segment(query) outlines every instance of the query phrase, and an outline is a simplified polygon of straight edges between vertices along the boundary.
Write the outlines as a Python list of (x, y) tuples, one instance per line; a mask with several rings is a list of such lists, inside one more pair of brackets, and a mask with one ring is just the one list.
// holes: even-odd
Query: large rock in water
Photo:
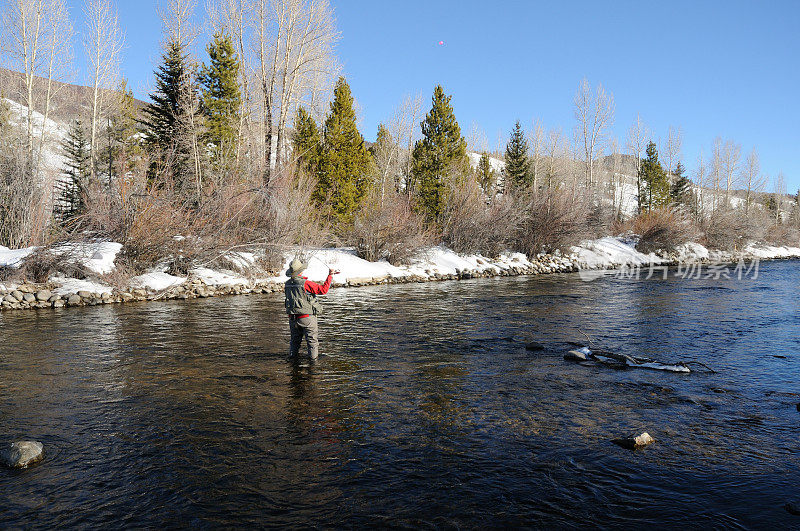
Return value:
[(632, 435), (628, 437), (613, 440), (614, 443), (624, 448), (632, 450), (642, 448), (656, 441), (646, 431), (639, 435)]
[(43, 445), (35, 441), (16, 441), (0, 449), (0, 460), (6, 466), (12, 468), (25, 468), (41, 461), (43, 457)]
[(535, 341), (531, 341), (531, 342), (526, 343), (525, 348), (529, 351), (540, 351), (545, 349), (544, 345)]

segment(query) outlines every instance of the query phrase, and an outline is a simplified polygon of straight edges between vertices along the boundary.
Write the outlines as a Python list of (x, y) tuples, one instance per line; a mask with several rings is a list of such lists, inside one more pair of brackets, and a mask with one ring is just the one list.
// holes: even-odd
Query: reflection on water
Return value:
[[(422, 526), (593, 525), (620, 526), (633, 524), (743, 526), (798, 523), (781, 506), (800, 497), (796, 456), (800, 393), (798, 262), (765, 264), (757, 281), (600, 279), (586, 284), (573, 275), (332, 290), (321, 323), (324, 356), (315, 364), (286, 360), (288, 329), (279, 295), (95, 307), (0, 315), (0, 432), (3, 438), (32, 438), (44, 442), (48, 456), (41, 466), (25, 471), (0, 470), (0, 524), (15, 526), (229, 526), (233, 525)], [(582, 340), (584, 333), (608, 349), (665, 360), (700, 359), (719, 373), (680, 375), (579, 366), (562, 361), (568, 340)], [(644, 451), (631, 453), (609, 443), (610, 438), (636, 430), (648, 430), (659, 442)], [(523, 342), (533, 338), (549, 346), (543, 354), (525, 351)]]

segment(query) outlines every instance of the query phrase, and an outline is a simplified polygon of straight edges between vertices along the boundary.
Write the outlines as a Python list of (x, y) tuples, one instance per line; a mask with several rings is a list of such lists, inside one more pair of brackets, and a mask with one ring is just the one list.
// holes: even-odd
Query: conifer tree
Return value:
[(517, 120), (511, 134), (511, 137), (506, 147), (505, 160), (505, 168), (504, 172), (506, 185), (512, 188), (521, 189), (526, 188), (532, 184), (532, 177), (530, 173), (530, 161), (528, 157), (528, 145), (519, 120)]
[(658, 152), (655, 143), (650, 141), (646, 150), (646, 157), (641, 163), (639, 174), (642, 184), (642, 192), (639, 199), (640, 206), (649, 211), (669, 204), (669, 194), (670, 190), (669, 183), (666, 173), (658, 160)]
[(673, 204), (680, 206), (689, 206), (693, 203), (692, 198), (691, 182), (685, 174), (685, 168), (679, 160), (673, 174), (675, 180), (670, 189), (670, 194)]
[(447, 180), (453, 175), (460, 177), (469, 174), (469, 164), (466, 152), (466, 141), (463, 137), (450, 102), (452, 96), (446, 96), (441, 85), (436, 85), (432, 99), (432, 107), (421, 124), (423, 138), (415, 143), (412, 156), (412, 173), (417, 187), (418, 199), (418, 207), (430, 222), (438, 221), (446, 201)]
[(293, 152), (298, 168), (301, 168), (311, 175), (318, 176), (322, 157), (322, 142), (320, 133), (316, 123), (312, 116), (307, 112), (303, 106), (298, 106), (292, 139)]
[(125, 173), (133, 169), (136, 161), (143, 156), (144, 152), (140, 138), (141, 129), (139, 119), (139, 111), (132, 90), (128, 88), (127, 81), (123, 79), (119, 91), (119, 105), (115, 113), (111, 116), (113, 148), (111, 154), (113, 158), (112, 165), (119, 166), (116, 170)]
[(174, 41), (167, 43), (163, 61), (156, 73), (156, 91), (150, 95), (152, 101), (144, 110), (144, 123), (148, 143), (159, 151), (155, 156), (171, 173), (179, 186), (189, 186), (191, 180), (198, 181), (199, 165), (196, 156), (200, 151), (197, 145), (197, 137), (202, 119), (199, 113), (200, 109), (193, 77), (194, 71), (182, 44)]
[(62, 144), (65, 160), (64, 179), (60, 180), (56, 186), (57, 196), (54, 209), (58, 217), (63, 221), (67, 221), (83, 213), (85, 208), (85, 195), (91, 171), (90, 143), (81, 120), (75, 120), (71, 125)]
[(349, 224), (368, 192), (371, 157), (365, 146), (363, 137), (357, 129), (355, 112), (353, 106), (353, 99), (350, 88), (344, 77), (340, 77), (336, 82), (329, 114), (325, 121), (323, 147), (318, 185), (314, 195), (318, 203), (326, 203), (336, 221), (343, 224)]
[(488, 153), (483, 152), (476, 167), (476, 180), (484, 192), (489, 198), (493, 197), (497, 180), (496, 172), (494, 170), (491, 165)]
[(201, 86), (201, 97), (203, 104), (203, 111), (206, 117), (207, 132), (205, 140), (212, 145), (214, 163), (219, 164), (229, 160), (234, 156), (238, 137), (237, 127), (242, 101), (238, 80), (240, 63), (230, 37), (224, 33), (216, 33), (206, 49), (210, 59), (210, 64), (202, 67), (198, 79)]

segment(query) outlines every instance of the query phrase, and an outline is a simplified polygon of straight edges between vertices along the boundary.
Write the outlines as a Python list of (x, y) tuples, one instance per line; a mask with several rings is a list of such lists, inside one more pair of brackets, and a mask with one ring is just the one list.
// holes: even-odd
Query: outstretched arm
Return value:
[(315, 295), (325, 295), (329, 290), (332, 281), (333, 275), (330, 271), (324, 283), (321, 285), (315, 282), (308, 280), (305, 281), (304, 290)]

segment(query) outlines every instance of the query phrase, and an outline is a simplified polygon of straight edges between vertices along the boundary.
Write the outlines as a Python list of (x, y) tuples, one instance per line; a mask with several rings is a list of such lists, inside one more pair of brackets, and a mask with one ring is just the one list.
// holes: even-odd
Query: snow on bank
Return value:
[(30, 254), (37, 248), (31, 247), (13, 250), (6, 247), (0, 246), (0, 267), (6, 267), (17, 268), (22, 260)]
[[(341, 271), (334, 278), (333, 284), (344, 284), (350, 281), (369, 280), (376, 280), (388, 278), (429, 277), (437, 275), (454, 275), (461, 271), (483, 271), (493, 270), (498, 273), (513, 267), (527, 268), (532, 264), (522, 253), (503, 255), (496, 259), (491, 259), (478, 255), (460, 255), (443, 246), (437, 246), (424, 251), (408, 266), (394, 266), (386, 261), (370, 262), (358, 257), (354, 249), (336, 248), (318, 249), (299, 254), (301, 258), (307, 261), (308, 267), (304, 275), (313, 280), (325, 280), (329, 268)], [(295, 254), (287, 253), (283, 268), (284, 272)], [(285, 282), (288, 278), (285, 274), (269, 280), (276, 282)]]
[[(66, 243), (52, 247), (51, 252), (57, 255), (66, 255), (73, 258), (92, 272), (99, 275), (108, 274), (114, 270), (114, 261), (123, 245), (115, 242), (91, 242), (89, 243)], [(35, 251), (38, 247), (30, 247), (22, 249), (12, 250), (0, 245), (0, 267), (7, 267), (18, 268), (22, 260)]]
[[(601, 276), (618, 268), (646, 266), (674, 261), (686, 263), (705, 262), (734, 262), (740, 259), (762, 259), (800, 257), (800, 247), (779, 247), (752, 243), (739, 253), (711, 250), (695, 242), (685, 243), (668, 255), (644, 254), (635, 249), (636, 239), (629, 237), (607, 237), (582, 242), (565, 255), (540, 255), (530, 259), (519, 253), (508, 253), (492, 259), (479, 255), (461, 255), (443, 246), (434, 247), (424, 251), (409, 265), (395, 266), (385, 261), (370, 262), (358, 257), (352, 248), (297, 249), (284, 255), (283, 271), (287, 269), (290, 261), (297, 256), (309, 263), (304, 276), (316, 281), (324, 281), (330, 268), (342, 271), (334, 277), (334, 285), (358, 285), (392, 279), (416, 280), (469, 277), (479, 272), (497, 276), (507, 270), (515, 274), (526, 272), (545, 272), (581, 270), (581, 275)], [(187, 276), (174, 276), (162, 271), (153, 271), (131, 278), (128, 286), (158, 293), (179, 286), (184, 294), (195, 286), (231, 287), (235, 291), (257, 285), (278, 285), (287, 279), (285, 274), (253, 281), (236, 272), (199, 267), (191, 270)], [(75, 257), (98, 276), (114, 270), (114, 260), (122, 245), (112, 242), (62, 244), (58, 249)], [(65, 297), (78, 291), (93, 294), (112, 293), (112, 288), (96, 280), (79, 280), (53, 276), (54, 294)], [(13, 250), (0, 246), (0, 264), (15, 268), (34, 248)], [(257, 262), (254, 253), (235, 253), (228, 261), (248, 267)], [(16, 289), (16, 283), (0, 284), (0, 293)]]
[(581, 242), (578, 246), (571, 247), (571, 256), (573, 263), (582, 269), (595, 269), (624, 266), (637, 266), (663, 263), (664, 259), (652, 253), (646, 254), (637, 251), (633, 245), (620, 238), (608, 236), (595, 240)]
[(785, 258), (797, 257), (800, 256), (800, 247), (774, 246), (750, 243), (744, 250), (745, 255), (748, 255), (753, 257), (762, 259)]
[(132, 288), (141, 288), (156, 291), (164, 290), (170, 287), (182, 284), (187, 280), (185, 277), (178, 277), (162, 272), (151, 272), (131, 278), (129, 283)]
[(112, 293), (112, 287), (94, 281), (59, 277), (52, 277), (50, 281), (60, 286), (52, 291), (58, 295), (71, 295), (83, 291), (100, 294), (105, 293)]

